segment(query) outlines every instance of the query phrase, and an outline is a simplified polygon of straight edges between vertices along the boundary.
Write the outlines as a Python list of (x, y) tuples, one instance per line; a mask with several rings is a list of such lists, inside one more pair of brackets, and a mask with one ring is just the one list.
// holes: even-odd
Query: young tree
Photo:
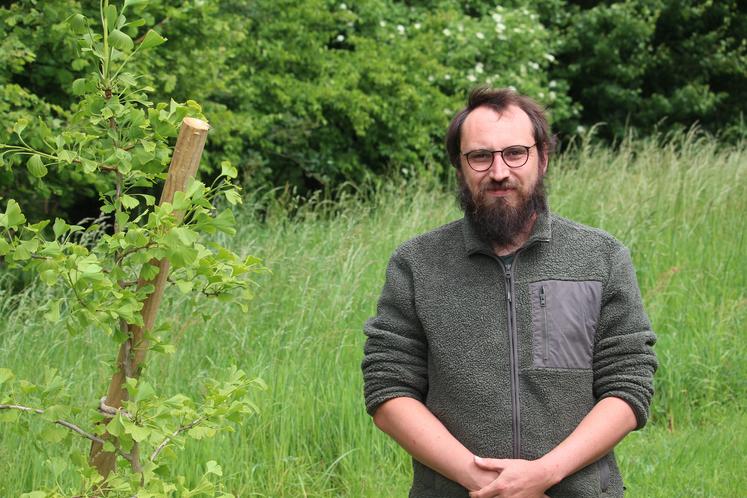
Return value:
[[(209, 238), (216, 233), (235, 234), (232, 206), (242, 201), (237, 187), (231, 183), (238, 171), (226, 161), (218, 178), (209, 186), (194, 178), (208, 130), (195, 101), (154, 105), (148, 99), (149, 87), (141, 85), (139, 76), (128, 72), (128, 63), (166, 41), (154, 30), (141, 31), (143, 18), (130, 18), (133, 7), (148, 0), (125, 0), (121, 6), (101, 0), (100, 19), (94, 20), (77, 13), (69, 18), (70, 29), (76, 34), (80, 51), (97, 60), (97, 72), (72, 82), (72, 91), (81, 97), (63, 131), (54, 135), (40, 118), (34, 123), (21, 119), (13, 126), (17, 143), (0, 145), (1, 153), (25, 157), (28, 174), (43, 181), (50, 168), (64, 169), (99, 186), (101, 218), (86, 227), (59, 218), (30, 223), (17, 200), (8, 199), (0, 216), (0, 255), (8, 267), (32, 272), (47, 285), (63, 288), (44, 315), (54, 326), (64, 325), (72, 335), (91, 328), (108, 335), (120, 346), (108, 391), (91, 414), (92, 427), (85, 429), (69, 420), (81, 410), (68, 398), (63, 377), (50, 367), (40, 382), (18, 381), (12, 371), (0, 367), (0, 413), (3, 421), (18, 421), (28, 414), (38, 414), (52, 425), (42, 435), (49, 441), (70, 440), (73, 434), (92, 441), (90, 459), (74, 458), (80, 478), (82, 496), (162, 496), (203, 494), (229, 496), (209, 478), (222, 475), (219, 465), (211, 461), (196, 488), (190, 489), (183, 477), (171, 475), (168, 468), (173, 448), (185, 438), (201, 439), (257, 411), (247, 396), (250, 388), (264, 386), (233, 367), (224, 381), (208, 381), (203, 399), (195, 401), (182, 394), (164, 398), (141, 376), (148, 351), (170, 352), (174, 348), (163, 342), (164, 327), (155, 326), (156, 314), (166, 285), (173, 284), (183, 293), (210, 296), (245, 307), (252, 294), (251, 275), (262, 268), (255, 256), (242, 257)], [(73, 491), (59, 488), (27, 494), (32, 497), (66, 495)], [(183, 122), (173, 155), (169, 143)], [(159, 203), (152, 191), (166, 179)]]

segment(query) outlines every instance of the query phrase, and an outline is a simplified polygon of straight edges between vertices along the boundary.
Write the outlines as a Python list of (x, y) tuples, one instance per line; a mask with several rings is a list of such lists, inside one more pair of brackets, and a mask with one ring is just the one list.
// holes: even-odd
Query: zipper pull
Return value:
[(511, 292), (511, 265), (512, 264), (508, 263), (504, 265), (506, 266), (505, 267), (506, 289), (508, 302), (509, 301), (510, 303), (512, 299)]
[(540, 306), (544, 308), (546, 305), (546, 299), (545, 290), (544, 286), (541, 286), (539, 292)]

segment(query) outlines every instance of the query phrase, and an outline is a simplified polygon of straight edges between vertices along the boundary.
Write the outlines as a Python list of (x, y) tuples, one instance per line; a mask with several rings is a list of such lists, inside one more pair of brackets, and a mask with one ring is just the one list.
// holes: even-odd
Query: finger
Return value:
[(504, 459), (498, 459), (482, 458), (478, 456), (474, 456), (474, 461), (477, 466), (481, 468), (489, 470), (500, 471), (504, 469), (506, 465)]
[(470, 498), (499, 498), (500, 494), (493, 486), (492, 484), (491, 484), (479, 490), (470, 492), (469, 495)]

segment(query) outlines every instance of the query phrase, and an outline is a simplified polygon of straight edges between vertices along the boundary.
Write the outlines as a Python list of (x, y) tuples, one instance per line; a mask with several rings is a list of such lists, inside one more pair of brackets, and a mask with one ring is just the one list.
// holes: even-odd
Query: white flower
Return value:
[(536, 71), (537, 70), (539, 69), (539, 64), (533, 61), (532, 61), (528, 63), (528, 65), (531, 69)]
[(396, 28), (399, 34), (403, 35), (405, 32), (405, 28), (403, 25), (399, 24)]
[(491, 17), (497, 24), (500, 23), (502, 23), (503, 17), (502, 15), (498, 13), (494, 13)]
[(477, 38), (481, 40), (484, 39), (485, 36), (484, 35), (482, 32), (477, 32), (475, 35)]
[(428, 79), (429, 82), (433, 82), (435, 78), (431, 75), (429, 75), (427, 79)]
[(497, 33), (501, 34), (505, 31), (506, 27), (505, 24), (501, 23), (496, 23), (495, 30)]
[(387, 21), (381, 20), (379, 23), (379, 24), (381, 27), (385, 27), (387, 23), (385, 22)]
[(586, 132), (586, 127), (581, 125), (579, 125), (578, 127), (577, 125), (576, 131), (578, 134), (582, 134)]
[(517, 91), (516, 87), (512, 86), (514, 85), (509, 85), (508, 88), (509, 89), (515, 92)]
[(442, 32), (444, 36), (448, 37), (449, 36), (451, 35), (451, 31), (447, 28), (444, 28)]
[(470, 73), (467, 77), (467, 78), (470, 82), (474, 82), (478, 80), (477, 79), (475, 75), (471, 74)]
[(548, 87), (552, 89), (557, 87), (557, 82), (556, 80), (552, 80), (548, 82)]
[(339, 42), (343, 42), (345, 40), (345, 36), (341, 34), (340, 34), (336, 37), (336, 41)]
[(421, 28), (421, 24), (419, 22), (415, 22), (413, 26), (414, 28), (419, 30)]
[(342, 10), (347, 10), (347, 5), (345, 3), (341, 3), (339, 6), (339, 9)]
[(482, 74), (484, 71), (484, 66), (482, 62), (478, 62), (475, 66), (475, 72), (479, 74)]
[(545, 55), (544, 53), (544, 58), (550, 62), (554, 62), (555, 61), (555, 57), (551, 54), (550, 53), (546, 53)]
[(445, 74), (444, 77), (445, 80), (449, 80), (451, 79), (451, 75), (449, 74)]

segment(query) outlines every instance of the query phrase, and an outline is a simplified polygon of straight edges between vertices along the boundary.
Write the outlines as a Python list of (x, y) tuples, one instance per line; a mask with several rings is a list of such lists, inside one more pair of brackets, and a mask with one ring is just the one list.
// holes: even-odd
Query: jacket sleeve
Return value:
[(386, 281), (378, 303), (377, 315), (366, 322), (364, 329), (367, 338), (364, 349), (364, 358), (362, 364), (366, 409), (371, 416), (381, 404), (390, 399), (397, 397), (410, 397), (424, 402), (427, 389), (427, 345), (423, 331), (415, 309), (414, 288), (411, 268), (396, 251), (389, 262), (386, 274)]
[(640, 292), (628, 250), (620, 245), (612, 257), (609, 277), (604, 287), (597, 337), (594, 348), (593, 368), (594, 372), (594, 394), (597, 400), (607, 397), (617, 397), (627, 402), (634, 411), (637, 421), (637, 429), (642, 428), (646, 423), (649, 413), (649, 406), (654, 391), (653, 377), (658, 365), (653, 348), (656, 338), (644, 310)]

